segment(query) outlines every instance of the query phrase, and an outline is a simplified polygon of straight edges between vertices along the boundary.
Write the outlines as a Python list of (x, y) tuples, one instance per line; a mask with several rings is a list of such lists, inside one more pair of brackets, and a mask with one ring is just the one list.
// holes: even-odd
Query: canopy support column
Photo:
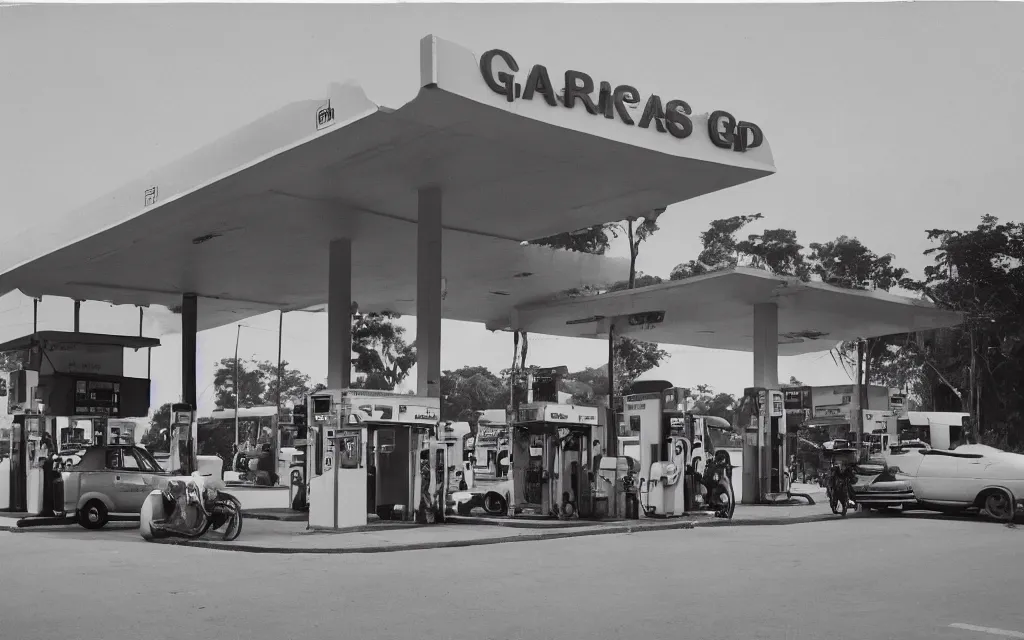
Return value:
[(778, 388), (778, 306), (774, 303), (754, 304), (754, 321), (753, 344), (754, 364), (753, 387), (773, 389)]
[(182, 402), (189, 404), (193, 411), (197, 411), (197, 398), (196, 383), (198, 309), (197, 298), (196, 294), (188, 293), (182, 296), (181, 313), (182, 339), (181, 348)]
[(351, 238), (342, 238), (331, 242), (329, 252), (328, 333), (328, 389), (346, 389), (351, 386), (352, 322), (352, 259)]
[(442, 297), (442, 193), (439, 187), (420, 188), (418, 195), (417, 256), (416, 340), (417, 352), (417, 394), (421, 396), (440, 398), (440, 364)]
[[(753, 313), (753, 387), (761, 389), (778, 389), (778, 306), (774, 303), (754, 304)], [(767, 491), (771, 466), (771, 438), (769, 425), (759, 422), (756, 434), (750, 433), (745, 435), (743, 452), (742, 499), (743, 504), (761, 504), (763, 494)], [(765, 394), (763, 402), (771, 403), (770, 394)], [(754, 436), (753, 440), (746, 439)]]

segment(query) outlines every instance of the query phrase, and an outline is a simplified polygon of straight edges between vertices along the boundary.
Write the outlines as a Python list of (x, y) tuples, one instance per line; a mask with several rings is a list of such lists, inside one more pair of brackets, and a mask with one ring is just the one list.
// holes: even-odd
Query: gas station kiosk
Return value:
[[(711, 437), (711, 430), (732, 433), (734, 427), (721, 417), (695, 415), (685, 410), (688, 390), (676, 387), (665, 381), (641, 381), (633, 384), (623, 403), (623, 419), (625, 428), (639, 436), (639, 477), (637, 488), (640, 518), (680, 516), (692, 511), (723, 508), (726, 503), (718, 504), (714, 501), (722, 499), (712, 478), (703, 478), (710, 460), (720, 460), (731, 470), (728, 451), (717, 450)], [(732, 483), (731, 471), (727, 479)]]
[(309, 510), (308, 521), (311, 528), (335, 529), (367, 525), (371, 517), (387, 520), (413, 520), (430, 523), (443, 519), (450, 466), (447, 447), (438, 437), (441, 399), (406, 395), (381, 391), (343, 389), (318, 392), (307, 397), (308, 422), (306, 488)]
[(6, 409), (13, 419), (10, 437), (10, 459), (7, 472), (7, 491), (0, 491), (0, 507), (13, 512), (24, 512), (31, 516), (52, 516), (63, 509), (59, 467), (55, 462), (62, 434), (56, 419), (65, 418), (70, 426), (81, 420), (91, 421), (94, 441), (87, 444), (118, 443), (125, 434), (120, 418), (147, 417), (150, 406), (150, 380), (123, 376), (124, 349), (159, 346), (159, 340), (137, 337), (71, 332), (41, 331), (0, 345), (0, 352), (17, 352), (22, 368), (10, 373), (7, 388)]

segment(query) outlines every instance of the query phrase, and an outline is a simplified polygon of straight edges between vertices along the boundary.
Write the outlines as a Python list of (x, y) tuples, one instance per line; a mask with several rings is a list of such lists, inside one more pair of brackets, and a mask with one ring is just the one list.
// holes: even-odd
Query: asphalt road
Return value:
[(875, 516), (809, 524), (665, 531), (362, 556), (256, 555), (142, 543), (125, 532), (0, 533), (0, 640), (270, 639), (538, 639), (689, 638), (703, 640), (854, 640), (943, 640), (1024, 637), (1024, 530), (984, 521)]

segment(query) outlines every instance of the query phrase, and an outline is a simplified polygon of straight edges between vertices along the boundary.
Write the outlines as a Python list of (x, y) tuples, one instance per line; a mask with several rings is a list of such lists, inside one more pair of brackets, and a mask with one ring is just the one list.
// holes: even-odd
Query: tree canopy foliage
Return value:
[(387, 312), (371, 313), (355, 317), (352, 329), (353, 352), (357, 355), (354, 365), (355, 371), (364, 375), (362, 382), (352, 385), (368, 389), (393, 390), (407, 377), (417, 358), (415, 345), (407, 343), (404, 338), (405, 329), (394, 322), (400, 318), (400, 313)]
[[(276, 393), (278, 380), (276, 363), (264, 360), (260, 361), (239, 359), (238, 368), (238, 406), (247, 407), (276, 404)], [(215, 401), (217, 407), (222, 409), (233, 408), (235, 404), (235, 391), (234, 387), (235, 367), (234, 358), (224, 358), (217, 363), (214, 375)], [(282, 361), (281, 398), (283, 404), (299, 402), (307, 394), (313, 392), (315, 386), (311, 382), (310, 376), (288, 366), (288, 361)]]

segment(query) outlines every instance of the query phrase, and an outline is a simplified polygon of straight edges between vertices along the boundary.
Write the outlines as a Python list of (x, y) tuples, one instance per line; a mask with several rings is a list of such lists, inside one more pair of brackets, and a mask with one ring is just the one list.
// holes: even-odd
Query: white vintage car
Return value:
[(853, 487), (853, 497), (856, 502), (870, 508), (886, 509), (901, 506), (905, 509), (921, 509), (954, 513), (970, 511), (980, 511), (1000, 520), (1011, 518), (1016, 509), (1024, 509), (1024, 455), (1006, 452), (984, 445), (960, 445), (954, 450), (941, 450), (928, 447), (893, 447), (877, 462), (858, 465), (858, 481)]

